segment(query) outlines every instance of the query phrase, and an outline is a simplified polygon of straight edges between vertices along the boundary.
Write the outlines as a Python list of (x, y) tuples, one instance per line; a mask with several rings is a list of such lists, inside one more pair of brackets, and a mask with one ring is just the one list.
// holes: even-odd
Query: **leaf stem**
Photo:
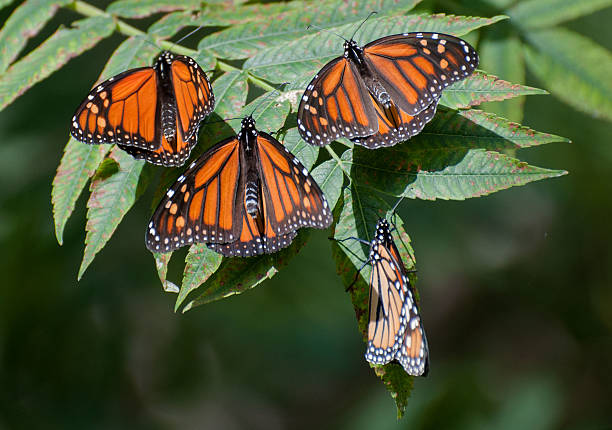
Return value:
[[(77, 0), (65, 6), (84, 16), (91, 17), (101, 16), (112, 17), (116, 24), (116, 30), (122, 34), (131, 37), (150, 37), (154, 39), (156, 44), (162, 49), (169, 50), (181, 55), (193, 56), (197, 54), (197, 51), (173, 43), (169, 41), (161, 40), (156, 40), (150, 35), (137, 28), (130, 25), (105, 11), (83, 1)], [(277, 89), (268, 83), (252, 75), (247, 71), (247, 76), (249, 81), (267, 91), (273, 91)], [(240, 71), (241, 69), (235, 67), (218, 59), (217, 64), (222, 71)]]
[(349, 179), (349, 183), (351, 181), (351, 177), (350, 173), (346, 168), (343, 161), (341, 159), (335, 152), (331, 147), (330, 145), (326, 145), (325, 148), (333, 159), (337, 162), (341, 169), (347, 177)]

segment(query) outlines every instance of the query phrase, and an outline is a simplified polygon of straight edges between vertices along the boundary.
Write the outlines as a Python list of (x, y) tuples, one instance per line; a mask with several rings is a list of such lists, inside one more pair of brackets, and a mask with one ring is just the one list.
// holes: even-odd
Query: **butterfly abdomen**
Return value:
[(253, 217), (257, 217), (258, 209), (259, 205), (259, 201), (258, 197), (259, 193), (258, 188), (259, 190), (258, 184), (254, 181), (250, 181), (246, 184), (245, 199), (245, 205), (247, 213)]
[(162, 101), (160, 124), (162, 132), (164, 136), (168, 142), (174, 142), (176, 135), (176, 106), (175, 101), (166, 99)]
[(177, 131), (176, 126), (177, 109), (172, 82), (170, 76), (170, 70), (174, 56), (169, 52), (165, 50), (158, 58), (155, 64), (154, 68), (157, 74), (159, 83), (159, 100), (160, 126), (161, 132), (167, 141), (173, 143), (175, 140)]

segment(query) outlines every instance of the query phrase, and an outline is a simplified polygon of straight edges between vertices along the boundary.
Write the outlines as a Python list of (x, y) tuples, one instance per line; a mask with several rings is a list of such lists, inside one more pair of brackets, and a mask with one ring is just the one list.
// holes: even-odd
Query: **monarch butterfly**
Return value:
[(377, 222), (374, 237), (371, 242), (352, 237), (339, 240), (341, 242), (351, 239), (370, 245), (368, 259), (361, 268), (370, 263), (372, 267), (369, 284), (367, 346), (365, 357), (368, 362), (379, 365), (386, 364), (394, 360), (398, 361), (409, 375), (425, 377), (429, 369), (429, 354), (427, 341), (421, 321), (414, 290), (407, 276), (407, 272), (393, 239), (388, 221), (382, 217)]
[(332, 223), (332, 215), (327, 200), (318, 185), (301, 162), (273, 137), (256, 129), (254, 119), (250, 116), (242, 120), (240, 133), (220, 142), (211, 148), (190, 166), (169, 189), (153, 214), (146, 233), (146, 245), (152, 252), (168, 252), (185, 245), (200, 242), (206, 243), (208, 247), (225, 256), (240, 256), (244, 257), (275, 252), (290, 245), (300, 227), (328, 228)]
[(81, 104), (72, 118), (71, 135), (81, 142), (92, 144), (114, 143), (136, 158), (145, 160), (151, 163), (166, 166), (179, 166), (185, 163), (197, 141), (197, 135), (200, 121), (213, 110), (215, 101), (210, 83), (205, 73), (192, 58), (164, 51), (157, 58), (153, 66), (132, 69), (114, 76), (95, 87)]
[(476, 68), (479, 60), (476, 51), (462, 39), (447, 34), (418, 32), (386, 36), (361, 47), (352, 39), (344, 42), (344, 55), (327, 63), (309, 84), (301, 99), (298, 111), (298, 129), (303, 139), (313, 145), (323, 146), (340, 137), (345, 137), (370, 149), (385, 146), (392, 146), (419, 133), (427, 122), (433, 118), (442, 90), (452, 83), (468, 77)]
[(428, 344), (422, 324), (413, 288), (407, 276), (406, 271), (392, 237), (388, 221), (382, 218), (377, 221), (375, 235), (370, 245), (369, 260), (372, 265), (370, 281), (369, 305), (368, 342), (365, 358), (369, 362), (375, 364), (385, 364), (395, 359), (400, 363), (408, 374), (415, 376), (424, 376), (428, 373), (429, 361)]

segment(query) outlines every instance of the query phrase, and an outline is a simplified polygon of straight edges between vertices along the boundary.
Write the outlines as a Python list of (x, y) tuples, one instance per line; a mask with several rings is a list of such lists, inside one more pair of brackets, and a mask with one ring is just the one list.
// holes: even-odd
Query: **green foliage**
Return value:
[(169, 0), (165, 1), (155, 0), (120, 0), (112, 3), (107, 9), (108, 13), (118, 16), (129, 18), (141, 18), (151, 15), (155, 13), (179, 10), (192, 10), (196, 9), (200, 6), (201, 2), (197, 0)]
[[(612, 97), (609, 73), (612, 68), (612, 55), (607, 49), (571, 30), (558, 26), (571, 20), (582, 17), (612, 6), (612, 0), (526, 0), (518, 2), (499, 0), (487, 0), (490, 13), (497, 13), (501, 10), (510, 17), (507, 25), (488, 29), (482, 33), (479, 50), (482, 58), (481, 67), (503, 79), (522, 84), (525, 79), (524, 63), (538, 79), (546, 90), (569, 105), (588, 114), (610, 121), (612, 117), (611, 104)], [(486, 105), (487, 109), (518, 122), (522, 119), (522, 99), (514, 99), (499, 106)], [(487, 8), (480, 4), (479, 13), (487, 13)]]
[(299, 38), (306, 35), (312, 35), (313, 31), (307, 28), (308, 24), (323, 28), (332, 28), (344, 25), (356, 25), (363, 19), (359, 14), (355, 14), (355, 10), (379, 10), (386, 15), (396, 15), (412, 8), (417, 2), (413, 0), (358, 0), (349, 4), (341, 0), (337, 0), (333, 2), (323, 2), (311, 4), (308, 8), (303, 1), (295, 1), (288, 4), (292, 9), (276, 13), (277, 25), (272, 25), (263, 15), (257, 23), (248, 22), (234, 26), (206, 37), (199, 43), (199, 49), (206, 49), (211, 51), (218, 57), (230, 59), (248, 58), (269, 47), (276, 46), (281, 42), (285, 42)]
[(12, 3), (14, 1), (12, 0), (0, 0), (0, 8), (3, 8), (8, 5)]
[[(62, 66), (71, 58), (82, 53), (93, 46), (99, 41), (112, 33), (114, 26), (113, 20), (109, 17), (93, 17), (74, 22), (74, 28), (68, 29), (60, 29), (33, 51), (9, 67), (0, 77), (0, 111), (36, 83), (47, 77)], [(8, 34), (6, 39), (10, 41), (12, 35)]]
[(51, 19), (60, 6), (67, 4), (68, 0), (62, 1), (27, 1), (17, 7), (5, 23), (0, 33), (0, 70), (0, 74), (4, 72), (10, 64), (19, 54), (27, 42), (29, 37), (36, 35), (48, 20)]
[[(266, 280), (271, 278), (283, 267), (287, 265), (290, 259), (296, 255), (303, 246), (308, 232), (301, 230), (290, 246), (274, 254), (247, 258), (223, 258), (220, 267), (213, 273), (206, 270), (202, 271), (206, 280), (195, 294), (195, 298), (187, 303), (181, 311), (186, 312), (194, 307), (244, 292), (258, 286)], [(203, 245), (196, 251), (201, 251), (204, 259), (216, 262), (222, 259), (219, 255), (208, 249)], [(187, 285), (194, 290), (200, 283), (201, 278), (194, 282)], [(195, 262), (195, 259), (189, 260), (195, 250), (191, 248), (187, 260), (194, 261), (194, 266), (198, 266), (200, 262)], [(177, 300), (176, 309), (180, 308), (183, 301)], [(183, 282), (187, 276), (191, 279), (186, 267)], [(181, 292), (178, 299), (184, 299), (186, 295)]]
[[(308, 82), (323, 65), (332, 59), (342, 54), (342, 47), (335, 35), (325, 32), (310, 34), (296, 40), (277, 44), (254, 55), (245, 62), (244, 67), (254, 74), (270, 81), (277, 82), (290, 81), (294, 87), (300, 84), (304, 89)], [(356, 36), (356, 40), (361, 43), (369, 41), (391, 34), (414, 31), (435, 31), (460, 36), (483, 26), (491, 24), (505, 18), (495, 17), (490, 19), (469, 17), (462, 17), (439, 15), (413, 15), (410, 16), (372, 18), (366, 22)], [(337, 34), (350, 36), (355, 28), (355, 24), (346, 24), (333, 29)]]
[(610, 70), (612, 70), (612, 53), (599, 46), (590, 40), (573, 32), (561, 28), (533, 31), (528, 35), (528, 39), (532, 44), (534, 48), (529, 46), (525, 47), (526, 61), (531, 71), (539, 78), (548, 82), (551, 92), (561, 99), (577, 108), (593, 115), (612, 120), (612, 79), (610, 79)]
[[(155, 45), (195, 58), (211, 77), (217, 104), (214, 114), (202, 123), (199, 145), (195, 148), (192, 160), (221, 139), (239, 130), (239, 120), (217, 121), (253, 114), (259, 129), (272, 133), (309, 168), (334, 210), (333, 238), (357, 237), (369, 241), (378, 217), (385, 216), (396, 224), (395, 238), (407, 268), (414, 269), (415, 257), (401, 219), (381, 208), (388, 208), (387, 199), (460, 200), (481, 196), (534, 181), (560, 176), (567, 172), (529, 165), (514, 156), (517, 150), (567, 139), (520, 126), (523, 97), (547, 92), (524, 84), (524, 63), (560, 99), (594, 115), (612, 119), (612, 88), (606, 72), (612, 69), (610, 53), (572, 31), (551, 26), (605, 7), (611, 1), (596, 0), (581, 2), (554, 0), (523, 2), (499, 15), (511, 2), (489, 0), (480, 7), (491, 7), (491, 18), (448, 14), (409, 14), (418, 0), (327, 0), (320, 2), (297, 1), (265, 4), (256, 2), (119, 0), (103, 11), (83, 2), (27, 1), (15, 9), (0, 31), (0, 111), (35, 84), (61, 68), (68, 61), (116, 32), (128, 37), (111, 56), (98, 80), (105, 79), (127, 69), (151, 64), (157, 53)], [(463, 36), (478, 46), (483, 70), (445, 90), (436, 116), (417, 137), (393, 147), (371, 151), (344, 141), (320, 149), (306, 144), (298, 134), (295, 118), (299, 98), (315, 73), (327, 62), (342, 53), (342, 42), (336, 35), (306, 26), (310, 23), (348, 38), (372, 9), (378, 11), (354, 37), (361, 44), (389, 34), (414, 31), (433, 31)], [(161, 172), (150, 206), (155, 207), (165, 190), (186, 168), (164, 169), (139, 162), (117, 148), (82, 144), (69, 139), (53, 182), (52, 201), (57, 241), (62, 244), (64, 228), (83, 189), (89, 181), (85, 249), (78, 279), (110, 240), (120, 222), (148, 186), (153, 172)], [(309, 230), (301, 230), (291, 246), (275, 254), (248, 258), (223, 258), (202, 244), (194, 244), (187, 253), (181, 284), (168, 280), (168, 264), (172, 254), (154, 254), (155, 265), (164, 291), (178, 292), (174, 309), (184, 312), (195, 307), (252, 289), (276, 274), (295, 257), (308, 238)], [(361, 333), (366, 336), (369, 265), (356, 275), (368, 255), (367, 246), (351, 240), (331, 243), (333, 257), (345, 287), (353, 284), (350, 293)], [(394, 398), (401, 417), (412, 388), (412, 380), (395, 363), (374, 368)], [(63, 5), (82, 18), (63, 28), (19, 58), (28, 38), (35, 36)], [(168, 42), (196, 26), (208, 27), (189, 41), (196, 51)], [(144, 21), (133, 20), (128, 24), (120, 19), (155, 16)], [(144, 251), (144, 244), (135, 244), (135, 252)], [(408, 275), (415, 286), (417, 277)]]
[(529, 0), (518, 3), (508, 10), (508, 14), (516, 24), (524, 28), (529, 29), (547, 27), (553, 26), (591, 13), (604, 8), (612, 6), (612, 0), (583, 0), (579, 1), (569, 0)]
[(62, 158), (55, 177), (53, 181), (52, 198), (56, 237), (60, 246), (63, 242), (63, 233), (65, 225), (70, 215), (74, 209), (76, 201), (90, 178), (92, 177), (96, 169), (102, 162), (109, 148), (104, 146), (84, 145), (71, 138), (64, 150), (64, 154)]
[[(139, 177), (145, 162), (141, 160), (136, 160), (115, 146), (108, 157), (116, 162), (119, 167), (114, 174), (105, 173), (95, 177), (90, 186), (90, 195), (87, 205), (88, 210), (87, 217), (85, 247), (84, 255), (78, 275), (79, 280), (95, 256), (103, 248), (114, 232), (121, 220), (136, 200)], [(107, 164), (101, 163), (99, 169), (104, 169)]]
[(443, 92), (440, 101), (441, 104), (454, 109), (466, 108), (477, 105), (489, 101), (499, 101), (518, 97), (523, 95), (540, 94), (548, 94), (544, 90), (511, 83), (498, 78), (495, 76), (476, 71), (469, 77), (462, 81), (456, 83)]
[[(480, 58), (480, 68), (505, 78), (512, 82), (525, 82), (525, 68), (523, 56), (523, 48), (521, 42), (517, 36), (513, 34), (506, 36), (503, 29), (492, 28), (486, 33), (494, 35), (482, 40), (479, 46)], [(520, 122), (523, 118), (523, 106), (525, 97), (521, 96), (510, 99), (508, 99), (503, 103), (484, 103), (482, 107), (483, 109), (496, 114), (513, 121)]]

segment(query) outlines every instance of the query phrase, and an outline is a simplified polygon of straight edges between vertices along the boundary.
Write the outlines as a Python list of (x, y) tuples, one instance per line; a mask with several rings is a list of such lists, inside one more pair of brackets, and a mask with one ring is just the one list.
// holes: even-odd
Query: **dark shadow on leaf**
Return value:
[(182, 313), (194, 307), (222, 299), (229, 296), (242, 293), (257, 286), (263, 281), (272, 277), (282, 268), (286, 266), (292, 258), (296, 256), (305, 244), (310, 233), (309, 230), (301, 230), (290, 246), (274, 254), (268, 254), (255, 257), (241, 258), (242, 257), (225, 258), (216, 272), (203, 284), (192, 292), (184, 302), (186, 306), (182, 308)]

